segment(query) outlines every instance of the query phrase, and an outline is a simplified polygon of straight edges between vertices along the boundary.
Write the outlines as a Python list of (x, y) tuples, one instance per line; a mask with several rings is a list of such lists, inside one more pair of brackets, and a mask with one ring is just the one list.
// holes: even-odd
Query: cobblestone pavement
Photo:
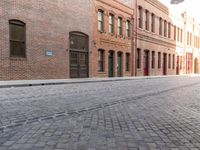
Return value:
[(91, 83), (64, 85), (49, 86), (27, 87), (0, 89), (0, 150), (14, 149), (17, 150), (200, 150), (200, 78), (196, 77), (170, 77), (165, 78), (138, 80), (134, 80), (98, 83)]

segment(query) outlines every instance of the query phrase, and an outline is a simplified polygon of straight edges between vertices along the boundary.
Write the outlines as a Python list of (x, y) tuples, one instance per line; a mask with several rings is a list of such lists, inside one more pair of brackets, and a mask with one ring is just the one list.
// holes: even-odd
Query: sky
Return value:
[(195, 18), (195, 19), (199, 24), (200, 22), (200, 0), (185, 0), (184, 2), (177, 5), (174, 5), (170, 4), (170, 0), (158, 0), (169, 7), (171, 11), (176, 13), (180, 13), (186, 10), (191, 18)]

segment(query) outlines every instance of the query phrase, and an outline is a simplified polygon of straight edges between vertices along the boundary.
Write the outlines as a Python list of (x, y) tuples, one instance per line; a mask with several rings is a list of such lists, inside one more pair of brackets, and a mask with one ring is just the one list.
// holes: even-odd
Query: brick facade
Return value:
[[(88, 35), (89, 39), (89, 44), (91, 44), (92, 39), (92, 8), (93, 6), (92, 1), (86, 1), (80, 0), (70, 1), (72, 0), (67, 1), (53, 0), (54, 1), (46, 0), (31, 0), (27, 1), (21, 0), (1, 0), (0, 3), (0, 18), (1, 16), (0, 25), (0, 80), (30, 79), (54, 79), (69, 78), (69, 33), (73, 31), (78, 31)], [(14, 58), (10, 57), (9, 42), (9, 20), (16, 19), (22, 21), (26, 24), (26, 58)], [(45, 53), (46, 50), (51, 50), (54, 56), (46, 56)], [(90, 46), (90, 52), (91, 50), (91, 45)]]
[[(122, 4), (115, 0), (108, 0), (110, 1), (102, 0), (96, 0), (95, 3), (95, 8), (93, 12), (94, 36), (95, 48), (94, 46), (93, 52), (93, 56), (94, 60), (98, 60), (98, 50), (100, 49), (104, 51), (103, 65), (104, 67), (102, 71), (98, 71), (98, 61), (95, 61), (93, 65), (94, 72), (94, 76), (99, 77), (108, 77), (109, 75), (109, 52), (113, 51), (114, 59), (114, 64), (113, 68), (114, 70), (113, 77), (120, 76), (118, 73), (119, 66), (118, 57), (118, 53), (121, 52), (122, 54), (122, 72), (121, 76), (131, 76), (132, 70), (131, 60), (132, 58), (132, 39), (131, 37), (127, 37), (126, 32), (126, 20), (130, 21), (131, 26), (130, 27), (131, 29), (130, 34), (132, 34), (133, 22), (133, 10), (125, 5)], [(98, 16), (98, 10), (102, 10), (104, 14), (104, 30), (99, 32), (98, 28), (98, 24), (97, 20)], [(110, 33), (109, 30), (109, 16), (111, 13), (114, 17), (114, 33)], [(123, 21), (122, 28), (122, 35), (118, 35), (118, 17), (121, 17)], [(127, 72), (126, 67), (126, 54), (127, 52), (130, 56), (129, 64), (129, 69)]]
[[(69, 46), (73, 43), (68, 35), (73, 32), (82, 33), (88, 37), (89, 41), (88, 43), (89, 47), (86, 58), (88, 63), (88, 77), (107, 77), (128, 76), (161, 75), (190, 74), (200, 72), (200, 26), (184, 12), (181, 16), (176, 16), (169, 11), (168, 8), (157, 0), (90, 0), (86, 1), (82, 0), (67, 1), (33, 0), (28, 1), (20, 0), (1, 0), (0, 3), (0, 62), (0, 80), (38, 79), (63, 79), (71, 77), (71, 66), (72, 50)], [(19, 20), (25, 23), (26, 31), (26, 57), (22, 58), (10, 57), (10, 37), (9, 20)], [(110, 30), (110, 14), (114, 16), (113, 33)], [(127, 25), (129, 21), (130, 36), (127, 35)], [(120, 27), (122, 30), (122, 35), (117, 34)], [(99, 17), (99, 11), (102, 12), (103, 18)], [(52, 52), (52, 56), (47, 56), (47, 52)], [(82, 59), (82, 55), (77, 55), (78, 59)], [(99, 25), (102, 25), (103, 30), (99, 30)], [(123, 21), (120, 26), (119, 18)], [(80, 67), (79, 63), (76, 67)], [(85, 60), (78, 60), (83, 62)]]

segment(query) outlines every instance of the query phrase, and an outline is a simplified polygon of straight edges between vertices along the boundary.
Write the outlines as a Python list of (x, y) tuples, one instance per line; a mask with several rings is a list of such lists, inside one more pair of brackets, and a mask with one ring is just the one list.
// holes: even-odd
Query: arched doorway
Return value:
[(198, 60), (199, 59), (195, 58), (194, 63), (194, 73), (197, 74), (199, 73), (198, 68)]
[(70, 32), (70, 78), (85, 78), (89, 76), (89, 58), (88, 54), (89, 48), (88, 36), (80, 32)]

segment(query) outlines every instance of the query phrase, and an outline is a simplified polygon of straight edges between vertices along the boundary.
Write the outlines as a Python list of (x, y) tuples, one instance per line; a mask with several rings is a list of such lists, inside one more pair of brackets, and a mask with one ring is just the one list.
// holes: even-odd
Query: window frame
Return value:
[[(10, 19), (12, 20), (9, 20), (9, 41), (10, 57), (13, 58), (24, 58), (28, 57), (26, 55), (26, 23), (22, 22), (24, 21), (14, 19)], [(18, 26), (19, 28), (19, 26), (23, 27), (23, 33), (24, 35), (23, 40), (20, 40), (12, 39), (11, 26), (14, 26), (12, 25)], [(14, 47), (10, 45), (12, 45), (12, 42), (16, 42), (20, 43), (24, 45), (23, 48), (25, 48), (21, 51), (23, 51), (22, 53), (24, 54), (18, 54), (20, 55), (13, 54), (14, 49), (11, 48)]]
[(119, 16), (118, 19), (118, 36), (123, 36), (123, 18)]
[(139, 19), (138, 17), (139, 23), (139, 28), (141, 28), (142, 30), (143, 26), (143, 9), (140, 5), (138, 8), (139, 14)]
[(104, 72), (105, 70), (104, 64), (105, 54), (105, 50), (101, 49), (98, 49), (98, 72)]
[[(104, 32), (104, 11), (100, 9), (98, 11), (98, 31), (103, 32)], [(101, 19), (99, 19), (99, 15), (101, 14)], [(99, 27), (99, 25), (100, 25), (100, 26)]]
[(127, 20), (126, 23), (126, 35), (127, 37), (131, 37), (131, 24), (130, 20)]
[(115, 18), (114, 14), (110, 13), (109, 16), (109, 33), (110, 33), (114, 34), (115, 32)]

